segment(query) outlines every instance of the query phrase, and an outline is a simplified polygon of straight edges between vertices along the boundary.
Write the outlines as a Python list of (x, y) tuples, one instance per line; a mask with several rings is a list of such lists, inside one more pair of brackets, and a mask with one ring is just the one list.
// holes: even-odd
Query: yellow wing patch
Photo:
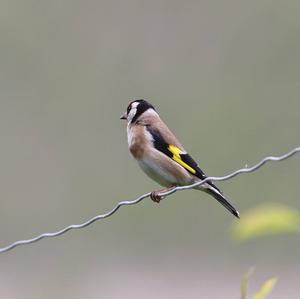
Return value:
[(194, 174), (196, 173), (196, 170), (194, 169), (182, 160), (181, 155), (183, 152), (177, 147), (173, 145), (169, 145), (168, 149), (173, 155), (172, 159), (178, 163), (190, 172)]

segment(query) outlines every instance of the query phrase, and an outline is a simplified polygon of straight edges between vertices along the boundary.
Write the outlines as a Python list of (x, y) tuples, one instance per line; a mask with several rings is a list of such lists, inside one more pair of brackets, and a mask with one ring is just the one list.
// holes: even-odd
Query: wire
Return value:
[[(131, 201), (122, 201), (117, 204), (112, 210), (104, 214), (98, 215), (81, 224), (73, 224), (66, 227), (58, 231), (50, 233), (43, 233), (36, 237), (29, 239), (17, 241), (7, 246), (0, 249), (0, 254), (11, 250), (16, 247), (23, 245), (26, 245), (40, 241), (41, 239), (55, 237), (62, 235), (73, 229), (81, 229), (86, 227), (97, 221), (111, 216), (118, 211), (121, 206), (126, 206), (133, 205), (137, 204), (146, 198), (150, 196), (151, 192), (142, 195), (136, 199)], [(179, 186), (167, 192), (161, 193), (161, 196), (165, 197), (174, 193), (182, 190), (191, 189), (195, 187), (204, 184), (207, 180), (218, 181), (223, 181), (228, 180), (240, 174), (253, 172), (260, 168), (266, 163), (270, 161), (282, 161), (291, 157), (300, 151), (300, 147), (297, 147), (292, 150), (281, 156), (270, 156), (265, 158), (255, 165), (251, 167), (246, 167), (235, 171), (225, 176), (217, 177), (208, 177), (200, 182), (195, 183), (191, 185), (183, 186)]]

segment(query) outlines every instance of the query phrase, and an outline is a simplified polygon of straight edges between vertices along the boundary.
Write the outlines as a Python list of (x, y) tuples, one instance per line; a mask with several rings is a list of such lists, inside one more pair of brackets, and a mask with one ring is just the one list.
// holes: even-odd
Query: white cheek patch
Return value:
[(136, 114), (137, 110), (137, 106), (140, 104), (137, 102), (135, 102), (131, 104), (131, 108), (129, 113), (127, 117), (128, 123), (130, 123)]
[(128, 117), (127, 115), (128, 122), (132, 122), (131, 121), (135, 115), (137, 111), (136, 106), (137, 106), (136, 104), (134, 108), (133, 106), (130, 111)]
[(138, 108), (136, 107), (140, 104), (138, 102), (134, 102), (132, 105), (132, 108)]

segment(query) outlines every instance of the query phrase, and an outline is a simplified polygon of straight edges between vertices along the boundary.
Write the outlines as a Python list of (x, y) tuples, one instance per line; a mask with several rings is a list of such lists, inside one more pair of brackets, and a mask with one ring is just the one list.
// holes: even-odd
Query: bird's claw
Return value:
[(152, 191), (150, 195), (150, 197), (154, 202), (158, 203), (165, 197), (161, 195), (160, 191)]

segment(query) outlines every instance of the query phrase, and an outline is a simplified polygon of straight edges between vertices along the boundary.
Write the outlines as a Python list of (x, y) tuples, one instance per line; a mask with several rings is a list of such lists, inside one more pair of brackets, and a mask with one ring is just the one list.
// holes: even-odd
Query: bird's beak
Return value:
[(121, 115), (120, 119), (125, 120), (127, 120), (127, 113), (126, 112), (122, 115)]

